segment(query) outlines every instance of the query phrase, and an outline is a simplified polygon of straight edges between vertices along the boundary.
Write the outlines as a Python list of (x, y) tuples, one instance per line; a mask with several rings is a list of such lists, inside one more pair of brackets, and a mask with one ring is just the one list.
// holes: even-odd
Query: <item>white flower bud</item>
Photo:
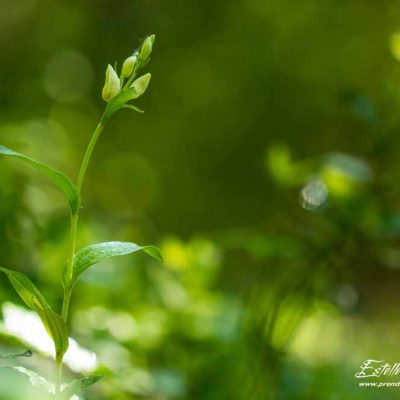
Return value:
[(117, 95), (119, 94), (120, 90), (120, 80), (117, 75), (114, 69), (111, 65), (108, 65), (106, 71), (105, 85), (104, 86), (102, 92), (102, 96), (105, 101), (108, 102)]
[(140, 50), (139, 57), (142, 61), (146, 61), (149, 57), (152, 51), (153, 46), (155, 39), (155, 34), (148, 36), (143, 42)]
[(140, 97), (146, 90), (149, 84), (151, 77), (151, 75), (152, 74), (148, 73), (144, 75), (135, 80), (130, 87), (134, 89), (135, 90), (135, 94), (133, 98), (131, 99), (134, 99)]
[(135, 55), (133, 55), (129, 57), (124, 61), (122, 69), (122, 76), (126, 78), (129, 78), (132, 74), (134, 70), (137, 60), (137, 56)]

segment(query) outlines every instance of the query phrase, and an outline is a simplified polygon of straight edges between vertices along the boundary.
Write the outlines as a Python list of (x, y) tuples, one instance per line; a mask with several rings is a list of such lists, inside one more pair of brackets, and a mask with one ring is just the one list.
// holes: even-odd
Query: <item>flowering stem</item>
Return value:
[[(76, 184), (78, 203), (77, 207), (71, 212), (70, 221), (70, 237), (68, 253), (68, 260), (63, 275), (64, 292), (61, 316), (63, 320), (67, 323), (70, 303), (74, 282), (74, 258), (76, 247), (76, 243), (79, 215), (81, 207), (81, 197), (82, 187), (85, 177), (94, 149), (101, 134), (106, 124), (113, 114), (120, 109), (125, 108), (131, 108), (139, 112), (143, 112), (132, 105), (125, 104), (129, 101), (135, 99), (143, 94), (146, 90), (152, 75), (146, 74), (136, 80), (133, 88), (129, 90), (130, 86), (135, 78), (139, 69), (145, 66), (149, 60), (155, 36), (151, 35), (146, 38), (141, 47), (137, 62), (134, 60), (133, 70), (128, 73), (121, 70), (121, 77), (119, 78), (113, 67), (109, 64), (106, 70), (106, 78), (105, 85), (102, 92), (103, 99), (108, 103), (92, 136), (86, 149), (79, 171)], [(61, 391), (62, 375), (63, 354), (56, 354), (56, 377), (55, 391), (58, 395)], [(130, 75), (124, 86), (125, 74)], [(127, 66), (128, 70), (130, 66), (128, 62)]]

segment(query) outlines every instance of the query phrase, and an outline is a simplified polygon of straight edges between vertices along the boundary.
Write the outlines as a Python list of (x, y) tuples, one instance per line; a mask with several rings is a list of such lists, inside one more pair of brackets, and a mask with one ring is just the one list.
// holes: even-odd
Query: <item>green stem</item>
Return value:
[(82, 194), (81, 193), (82, 186), (85, 176), (93, 151), (98, 139), (102, 132), (105, 125), (104, 118), (105, 120), (104, 113), (100, 121), (95, 130), (90, 141), (85, 153), (80, 169), (78, 176), (77, 183), (77, 187), (78, 195)]
[(77, 212), (75, 215), (71, 215), (70, 222), (70, 241), (68, 257), (66, 274), (65, 278), (67, 283), (71, 281), (73, 276), (73, 258), (75, 253), (76, 241), (77, 230), (79, 213), (79, 208)]
[(66, 286), (64, 289), (64, 293), (62, 309), (62, 318), (63, 318), (65, 322), (67, 322), (69, 310), (69, 306), (72, 293), (72, 287), (70, 286)]
[[(78, 175), (77, 184), (76, 183), (79, 199), (79, 203), (76, 213), (71, 214), (70, 223), (70, 240), (67, 265), (66, 272), (64, 278), (64, 292), (62, 310), (62, 318), (66, 323), (68, 319), (70, 301), (73, 287), (71, 284), (73, 276), (73, 261), (75, 252), (78, 222), (81, 203), (80, 199), (82, 186), (91, 157), (96, 144), (104, 128), (106, 119), (104, 112), (92, 136), (85, 153)], [(56, 395), (60, 393), (61, 389), (63, 356), (56, 355), (56, 376), (55, 391)]]
[(63, 359), (62, 355), (61, 357), (57, 355), (56, 358), (56, 370), (55, 389), (55, 394), (57, 395), (61, 392), (62, 376), (62, 369)]
[[(71, 214), (70, 231), (70, 243), (67, 266), (65, 277), (66, 278), (62, 310), (62, 317), (66, 323), (68, 319), (69, 306), (72, 292), (72, 287), (68, 285), (72, 281), (73, 275), (73, 260), (75, 252), (77, 231), (80, 207), (80, 203), (76, 214)], [(78, 175), (77, 184), (76, 183), (79, 199), (80, 199), (82, 187), (88, 166), (96, 144), (105, 126), (105, 114), (103, 114), (92, 136), (85, 153)]]

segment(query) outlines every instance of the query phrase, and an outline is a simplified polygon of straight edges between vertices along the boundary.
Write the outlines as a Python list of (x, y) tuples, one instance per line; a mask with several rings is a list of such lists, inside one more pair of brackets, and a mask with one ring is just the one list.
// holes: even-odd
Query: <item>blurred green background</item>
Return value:
[[(84, 188), (78, 247), (110, 239), (158, 244), (166, 260), (162, 265), (140, 254), (100, 264), (86, 273), (76, 289), (72, 304), (71, 335), (83, 349), (67, 360), (66, 381), (93, 371), (106, 377), (80, 398), (97, 399), (306, 400), (400, 399), (399, 389), (360, 388), (354, 375), (366, 358), (400, 363), (399, 331), (400, 242), (400, 2), (396, 0), (369, 1), (265, 0), (210, 1), (0, 0), (0, 143), (59, 168), (75, 177), (86, 145), (104, 107), (100, 95), (107, 63), (122, 62), (149, 32), (158, 35), (149, 69), (153, 75), (149, 91), (136, 103), (147, 112), (142, 115), (125, 110), (115, 116), (99, 142)], [(67, 252), (68, 214), (64, 200), (49, 182), (13, 161), (0, 159), (0, 264), (23, 271), (33, 279), (57, 310), (62, 306), (60, 276)], [(0, 366), (22, 365), (51, 379), (53, 366), (38, 338), (32, 315), (26, 313), (6, 279), (1, 278), (1, 354), (33, 349), (32, 359), (0, 360)]]

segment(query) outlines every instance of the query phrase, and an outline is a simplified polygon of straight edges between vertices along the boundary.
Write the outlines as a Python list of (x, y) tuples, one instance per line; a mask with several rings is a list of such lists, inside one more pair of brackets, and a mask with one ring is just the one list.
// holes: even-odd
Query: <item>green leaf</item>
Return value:
[(84, 389), (96, 383), (103, 378), (103, 376), (97, 375), (92, 375), (87, 377), (79, 379), (74, 380), (71, 382), (63, 389), (61, 395), (62, 393), (63, 398), (68, 399), (72, 396), (76, 394), (78, 394)]
[(34, 372), (22, 367), (0, 367), (0, 398), (10, 400), (19, 400), (23, 399), (36, 400), (55, 400), (53, 385), (44, 378)]
[(63, 173), (55, 169), (33, 159), (0, 145), (0, 154), (13, 157), (19, 159), (23, 161), (36, 170), (47, 176), (51, 178), (55, 184), (65, 195), (74, 214), (77, 212), (79, 205), (79, 196), (77, 190), (75, 186), (67, 176)]
[(53, 387), (53, 385), (47, 381), (44, 377), (33, 371), (25, 368), (23, 367), (13, 367), (13, 369), (17, 371), (21, 374), (25, 376), (29, 381), (32, 386), (46, 393), (52, 393)]
[(123, 108), (130, 109), (131, 109), (139, 113), (144, 113), (144, 110), (139, 109), (139, 108), (129, 104), (125, 104), (123, 107)]
[(53, 311), (40, 292), (30, 279), (24, 274), (6, 268), (0, 267), (0, 271), (6, 274), (17, 293), (28, 307), (37, 312), (48, 333), (54, 341), (57, 357), (62, 355), (68, 350), (68, 331), (65, 323), (61, 316)]
[(117, 256), (121, 256), (133, 253), (139, 251), (143, 251), (154, 258), (160, 261), (163, 259), (158, 248), (154, 246), (140, 246), (131, 242), (122, 242), (114, 241), (112, 242), (108, 242), (91, 245), (79, 251), (74, 257), (73, 276), (71, 284), (72, 286), (79, 275), (91, 266), (105, 259)]

